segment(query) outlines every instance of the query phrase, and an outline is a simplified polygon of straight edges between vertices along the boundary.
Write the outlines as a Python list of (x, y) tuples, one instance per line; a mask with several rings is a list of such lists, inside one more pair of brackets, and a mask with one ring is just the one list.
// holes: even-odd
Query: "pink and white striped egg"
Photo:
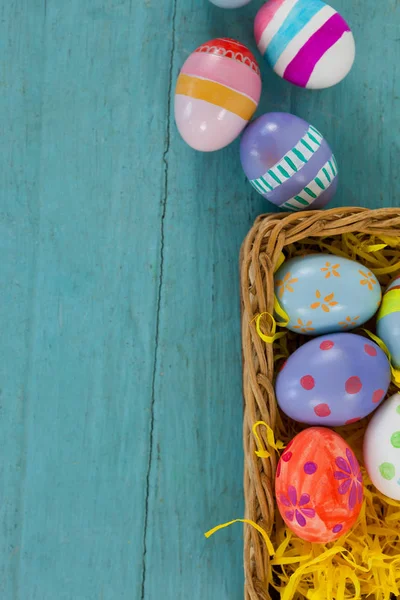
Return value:
[(226, 38), (217, 38), (202, 45), (191, 54), (184, 64), (178, 77), (175, 94), (175, 119), (179, 132), (188, 145), (197, 150), (204, 151), (215, 151), (228, 145), (239, 135), (248, 123), (257, 108), (261, 92), (261, 78), (257, 63), (252, 53), (242, 43)]
[(269, 64), (280, 77), (298, 86), (313, 89), (321, 89), (330, 87), (338, 83), (349, 73), (355, 58), (355, 44), (353, 35), (347, 23), (335, 9), (320, 0), (269, 0), (258, 12), (255, 21), (254, 30), (256, 42), (259, 50)]

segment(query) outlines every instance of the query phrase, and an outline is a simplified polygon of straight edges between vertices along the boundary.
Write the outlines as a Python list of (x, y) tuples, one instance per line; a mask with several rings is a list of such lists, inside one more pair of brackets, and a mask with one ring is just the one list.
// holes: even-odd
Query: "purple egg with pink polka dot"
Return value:
[[(390, 364), (385, 354), (375, 343), (364, 337), (349, 333), (338, 333), (318, 337), (302, 346), (292, 354), (279, 374), (276, 383), (276, 395), (278, 404), (284, 413), (295, 421), (312, 425), (339, 426), (356, 422), (365, 417), (376, 409), (385, 397), (391, 380)], [(305, 473), (311, 473), (314, 467), (312, 463), (307, 463), (304, 467)]]

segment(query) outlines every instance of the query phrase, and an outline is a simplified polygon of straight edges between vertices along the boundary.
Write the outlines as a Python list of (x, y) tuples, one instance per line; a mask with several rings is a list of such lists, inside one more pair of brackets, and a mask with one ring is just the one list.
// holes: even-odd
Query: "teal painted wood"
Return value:
[(1, 225), (3, 301), (1, 305), (3, 415), (0, 428), (3, 444), (1, 503), (3, 534), (1, 538), (1, 598), (22, 600), (141, 598), (143, 549), (156, 322), (156, 310), (160, 268), (160, 229), (165, 173), (163, 158), (165, 149), (169, 69), (165, 69), (155, 78), (148, 78), (146, 65), (156, 64), (158, 52), (170, 53), (171, 37), (168, 24), (158, 23), (159, 45), (142, 43), (142, 32), (159, 19), (159, 8), (122, 2), (38, 2), (22, 1), (1, 3), (2, 82), (2, 198)]
[[(238, 142), (216, 154), (197, 154), (186, 147), (175, 130), (171, 97), (178, 70), (189, 53), (201, 42), (221, 34), (240, 38), (256, 52), (251, 31), (258, 0), (238, 11), (224, 11), (203, 0), (69, 0), (0, 0), (1, 166), (0, 244), (2, 249), (0, 322), (1, 356), (0, 436), (3, 450), (0, 465), (0, 595), (3, 600), (148, 600), (181, 598), (231, 600), (242, 599), (242, 530), (239, 524), (205, 541), (203, 532), (217, 523), (242, 516), (241, 381), (238, 270), (239, 244), (257, 214), (271, 209), (244, 179), (238, 155)], [(321, 92), (296, 90), (263, 67), (264, 90), (258, 114), (271, 110), (289, 110), (312, 122), (329, 140), (341, 167), (341, 186), (334, 205), (355, 204), (373, 207), (396, 205), (400, 185), (397, 171), (400, 83), (397, 55), (400, 8), (395, 0), (382, 3), (338, 0), (333, 3), (353, 27), (359, 52), (351, 75), (338, 87)]]

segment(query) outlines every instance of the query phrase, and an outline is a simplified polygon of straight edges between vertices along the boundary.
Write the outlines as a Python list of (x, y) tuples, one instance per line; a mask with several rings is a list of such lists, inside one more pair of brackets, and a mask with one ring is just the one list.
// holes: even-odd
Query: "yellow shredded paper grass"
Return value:
[[(269, 536), (275, 551), (269, 564), (268, 584), (277, 590), (283, 600), (307, 598), (313, 600), (340, 600), (358, 598), (373, 598), (377, 600), (387, 600), (400, 597), (400, 503), (384, 496), (373, 486), (363, 465), (362, 468), (365, 496), (361, 512), (356, 526), (334, 543), (326, 544), (311, 544), (300, 539), (287, 528), (277, 510), (275, 526)], [(372, 236), (361, 234), (346, 234), (329, 238), (310, 238), (285, 248), (284, 259), (319, 252), (325, 252), (359, 261), (376, 275), (384, 290), (395, 274), (400, 273), (400, 240), (383, 236)], [(368, 418), (358, 423), (335, 429), (352, 448), (362, 466), (362, 442)], [(288, 442), (301, 430), (298, 425), (282, 415), (275, 433), (279, 441), (267, 444), (271, 454)], [(274, 340), (274, 353), (278, 368), (288, 354), (288, 347), (296, 347), (299, 343), (294, 334), (288, 331), (287, 336)], [(367, 330), (375, 332), (375, 321), (366, 325)], [(390, 394), (398, 390), (393, 383)], [(258, 454), (264, 450), (258, 442)], [(265, 430), (265, 440), (271, 437)], [(262, 429), (258, 423), (258, 433)]]

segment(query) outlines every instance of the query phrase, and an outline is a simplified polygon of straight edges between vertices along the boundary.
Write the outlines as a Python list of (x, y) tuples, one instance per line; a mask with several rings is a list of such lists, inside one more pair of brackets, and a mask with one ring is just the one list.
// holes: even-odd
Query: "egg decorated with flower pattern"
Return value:
[(379, 491), (388, 497), (395, 500), (400, 500), (400, 393), (396, 393), (387, 400), (376, 412), (369, 423), (365, 433), (363, 450), (365, 467), (372, 482)]
[(278, 404), (282, 411), (293, 420), (311, 425), (332, 426), (339, 426), (355, 422), (365, 417), (375, 410), (385, 397), (391, 381), (391, 372), (389, 360), (379, 346), (367, 338), (351, 333), (337, 333), (317, 337), (300, 346), (288, 359), (277, 377), (275, 389)]
[(289, 322), (287, 326), (289, 330), (307, 335), (318, 335), (331, 332), (351, 330), (367, 322), (377, 311), (380, 305), (382, 294), (380, 286), (374, 274), (367, 268), (355, 261), (329, 254), (314, 254), (292, 258), (284, 262), (275, 275), (275, 293), (279, 303), (288, 316)]
[(309, 542), (326, 543), (336, 540), (345, 533), (355, 524), (362, 505), (363, 495), (363, 482), (360, 467), (354, 453), (342, 437), (327, 428), (314, 427), (305, 430), (296, 436), (287, 446), (277, 466), (275, 485), (277, 505), (281, 515), (287, 526), (300, 538)]

